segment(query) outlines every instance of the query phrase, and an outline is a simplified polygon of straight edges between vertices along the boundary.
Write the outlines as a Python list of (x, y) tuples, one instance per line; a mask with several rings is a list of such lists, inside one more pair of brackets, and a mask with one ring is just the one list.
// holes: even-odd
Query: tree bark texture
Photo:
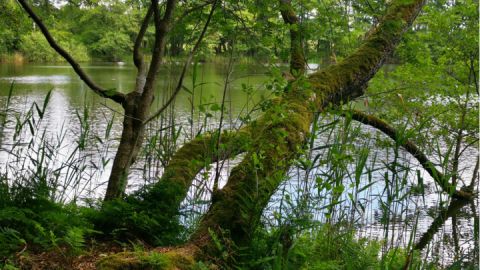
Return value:
[(140, 96), (137, 92), (132, 92), (131, 94), (127, 95), (126, 102), (123, 103), (125, 113), (123, 121), (123, 128), (120, 143), (115, 156), (105, 196), (106, 201), (122, 197), (124, 194), (128, 181), (128, 176), (130, 167), (135, 161), (143, 141), (145, 126), (140, 118), (136, 118), (143, 114), (139, 110), (149, 109), (138, 107)]

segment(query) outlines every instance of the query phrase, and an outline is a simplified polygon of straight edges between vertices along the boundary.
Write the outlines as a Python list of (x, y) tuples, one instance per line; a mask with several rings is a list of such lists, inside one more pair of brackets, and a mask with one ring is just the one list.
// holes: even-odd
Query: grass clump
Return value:
[(375, 269), (378, 264), (378, 256), (381, 246), (379, 242), (375, 241), (370, 241), (364, 238), (356, 239), (354, 231), (341, 229), (326, 225), (321, 227), (316, 233), (308, 235), (303, 235), (299, 237), (297, 245), (293, 248), (292, 252), (293, 265), (297, 264), (301, 261), (300, 269), (353, 269)]
[(118, 253), (107, 257), (99, 261), (97, 265), (97, 269), (102, 270), (127, 269), (154, 269), (156, 270), (169, 269), (171, 262), (169, 258), (165, 254), (153, 252), (152, 253), (142, 252), (128, 252)]
[(111, 255), (100, 260), (97, 264), (97, 269), (103, 270), (126, 269), (144, 269), (167, 270), (172, 270), (179, 269), (186, 270), (190, 269), (195, 270), (212, 269), (200, 262), (196, 263), (193, 257), (192, 251), (187, 248), (176, 248), (169, 250), (168, 249), (161, 251), (157, 250), (145, 251), (143, 246), (135, 246), (133, 252), (124, 252)]
[(419, 252), (414, 252), (409, 259), (409, 254), (405, 249), (395, 248), (388, 251), (382, 257), (382, 242), (365, 238), (358, 238), (353, 230), (339, 225), (330, 225), (326, 224), (316, 226), (312, 229), (302, 232), (296, 232), (283, 228), (279, 228), (269, 231), (264, 229), (257, 231), (254, 240), (247, 250), (243, 251), (241, 259), (238, 263), (238, 269), (279, 270), (354, 270), (358, 269), (377, 270), (398, 270), (403, 269), (408, 262), (410, 269), (421, 269), (434, 270), (438, 269), (436, 265), (423, 261)]

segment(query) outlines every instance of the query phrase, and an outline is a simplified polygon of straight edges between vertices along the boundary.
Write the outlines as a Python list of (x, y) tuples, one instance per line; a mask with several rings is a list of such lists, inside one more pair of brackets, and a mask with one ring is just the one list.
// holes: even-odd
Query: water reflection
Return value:
[(27, 76), (5, 77), (0, 79), (3, 80), (11, 82), (15, 82), (19, 84), (49, 84), (53, 85), (64, 84), (68, 84), (70, 81), (70, 77), (61, 75), (54, 75), (50, 76)]

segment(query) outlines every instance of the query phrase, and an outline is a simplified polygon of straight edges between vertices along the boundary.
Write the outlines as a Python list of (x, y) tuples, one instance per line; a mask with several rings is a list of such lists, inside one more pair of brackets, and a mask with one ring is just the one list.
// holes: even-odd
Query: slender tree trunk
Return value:
[(290, 26), (290, 71), (294, 77), (300, 77), (305, 71), (306, 65), (304, 53), (304, 48), (300, 31), (299, 20), (291, 4), (291, 0), (279, 0), (280, 7), (280, 11), (282, 16), (285, 23)]
[(131, 166), (135, 161), (139, 151), (143, 142), (144, 131), (145, 127), (141, 118), (141, 111), (145, 110), (149, 111), (149, 108), (142, 108), (139, 110), (138, 105), (139, 93), (134, 92), (128, 95), (124, 104), (125, 113), (123, 121), (123, 128), (120, 142), (112, 167), (111, 174), (109, 178), (105, 199), (106, 201), (122, 197), (126, 188), (129, 171)]

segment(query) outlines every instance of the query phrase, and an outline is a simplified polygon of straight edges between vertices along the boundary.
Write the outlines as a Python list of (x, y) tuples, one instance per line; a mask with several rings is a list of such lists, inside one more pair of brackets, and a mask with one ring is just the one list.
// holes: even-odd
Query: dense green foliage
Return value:
[[(87, 245), (87, 238), (99, 233), (93, 229), (93, 225), (85, 216), (85, 209), (77, 207), (76, 205), (61, 205), (50, 201), (44, 198), (21, 197), (26, 194), (14, 197), (8, 196), (4, 196), (1, 203), (0, 214), (0, 266), (7, 265), (18, 259), (18, 255), (22, 254), (28, 248), (29, 252), (42, 251), (50, 251), (64, 253), (67, 255), (75, 255), (81, 253)], [(3, 195), (8, 195), (5, 190), (1, 190)]]
[[(48, 43), (40, 32), (33, 32), (23, 35), (21, 39), (21, 44), (20, 51), (29, 61), (36, 62), (59, 62), (64, 60), (54, 51), (53, 51)], [(72, 35), (66, 32), (59, 32), (55, 31), (53, 34), (57, 37), (58, 41), (63, 48), (70, 52), (73, 57), (79, 61), (85, 61), (90, 60), (85, 46), (75, 41)]]
[[(108, 6), (94, 2), (77, 3), (70, 1), (65, 5), (58, 8), (48, 1), (40, 1), (33, 3), (39, 15), (49, 27), (52, 34), (67, 51), (79, 61), (87, 61), (91, 58), (107, 61), (120, 61), (129, 58), (138, 23), (139, 10), (130, 8), (120, 1), (114, 1)], [(0, 54), (12, 54), (16, 52), (22, 52), (28, 61), (37, 62), (57, 62), (62, 60), (49, 46), (36, 26), (30, 22), (28, 17), (22, 12), (21, 8), (12, 0), (0, 2), (1, 17), (4, 22), (0, 28), (1, 41), (0, 46)]]
[(170, 246), (184, 241), (186, 236), (185, 228), (179, 224), (179, 220), (167, 218), (173, 216), (179, 217), (178, 209), (170, 206), (174, 204), (157, 204), (155, 198), (166, 196), (166, 193), (173, 192), (175, 195), (177, 191), (174, 187), (165, 187), (164, 190), (158, 190), (147, 195), (143, 192), (138, 192), (128, 197), (124, 200), (117, 200), (105, 203), (99, 212), (90, 217), (92, 221), (98, 229), (103, 231), (107, 237), (111, 237), (115, 239), (131, 240), (140, 239), (151, 245), (158, 246)]
[[(141, 19), (146, 10), (146, 4), (142, 2), (132, 4), (128, 1), (109, 0), (107, 1), (67, 1), (62, 5), (55, 5), (49, 1), (32, 1), (32, 5), (52, 33), (54, 37), (62, 41), (68, 51), (77, 55), (80, 62), (90, 59), (109, 61), (131, 61), (131, 51)], [(240, 55), (257, 58), (267, 62), (280, 60), (287, 63), (289, 55), (288, 46), (279, 46), (289, 42), (288, 28), (278, 16), (278, 1), (242, 1), (222, 4), (222, 9), (215, 14), (206, 37), (198, 54), (199, 58), (205, 60), (214, 55), (224, 55), (234, 46)], [(373, 22), (377, 22), (376, 16), (382, 12), (382, 3), (370, 4), (359, 3), (349, 6), (341, 1), (318, 2), (314, 1), (303, 1), (296, 7), (301, 23), (300, 28), (304, 41), (304, 48), (307, 58), (315, 60), (335, 61), (351, 52), (362, 41), (364, 33)], [(8, 55), (17, 52), (24, 53), (27, 61), (42, 62), (60, 61), (41, 39), (38, 28), (31, 22), (14, 0), (7, 0), (0, 3), (0, 15), (5, 23), (0, 26), (0, 54)], [(201, 29), (198, 24), (207, 16), (207, 11), (202, 1), (190, 1), (180, 5), (176, 12), (181, 15), (181, 19), (175, 23), (168, 41), (166, 51), (169, 56), (184, 56), (191, 48)], [(154, 37), (153, 27), (148, 28), (144, 45), (146, 51), (151, 50)], [(31, 45), (32, 41), (40, 42), (38, 48)]]
[(9, 0), (0, 2), (0, 16), (2, 19), (2, 23), (0, 26), (0, 54), (12, 53), (20, 50), (21, 42), (21, 35), (29, 32), (28, 30), (32, 24), (28, 20), (28, 18), (16, 4), (15, 2)]

